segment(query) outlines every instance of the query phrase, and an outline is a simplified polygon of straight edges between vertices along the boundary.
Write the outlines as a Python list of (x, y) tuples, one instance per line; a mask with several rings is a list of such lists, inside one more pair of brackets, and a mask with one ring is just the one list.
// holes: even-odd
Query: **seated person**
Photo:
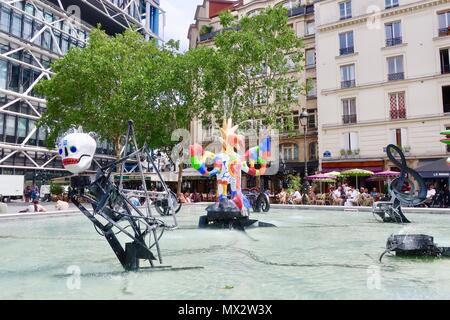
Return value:
[(374, 187), (372, 190), (371, 195), (374, 201), (378, 201), (378, 200), (380, 196), (380, 194), (378, 193), (376, 188)]
[(180, 193), (178, 196), (178, 200), (179, 202), (185, 204), (183, 203), (187, 203), (187, 199), (183, 193)]
[(349, 191), (347, 195), (347, 199), (344, 205), (347, 206), (352, 206), (357, 205), (357, 203), (359, 196), (359, 191), (352, 187), (349, 187)]
[(363, 200), (362, 203), (363, 206), (372, 206), (373, 202), (374, 201), (372, 196), (369, 193), (368, 189), (366, 188), (361, 188), (362, 190), (361, 195)]
[(19, 213), (30, 212), (36, 212), (34, 213), (42, 212), (46, 212), (46, 210), (43, 206), (39, 204), (39, 200), (35, 199), (32, 204), (27, 207), (28, 208), (20, 211), (19, 212)]
[(292, 200), (294, 204), (302, 204), (302, 200), (303, 196), (301, 194), (297, 189), (292, 196)]
[(436, 194), (436, 189), (435, 189), (433, 184), (430, 184), (428, 189), (427, 192), (425, 203), (428, 207), (429, 206), (431, 205)]
[(55, 206), (55, 207), (58, 211), (67, 210), (69, 209), (69, 203), (64, 201), (58, 200)]
[(335, 205), (342, 206), (344, 202), (343, 194), (342, 189), (342, 187), (339, 187), (332, 192), (333, 205)]
[(277, 197), (279, 203), (282, 204), (286, 204), (287, 202), (287, 194), (283, 187), (279, 193), (278, 193), (276, 197)]

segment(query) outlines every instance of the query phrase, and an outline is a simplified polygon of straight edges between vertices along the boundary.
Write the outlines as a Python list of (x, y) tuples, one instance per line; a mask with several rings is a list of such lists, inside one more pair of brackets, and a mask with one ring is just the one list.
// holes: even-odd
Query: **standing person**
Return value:
[(26, 186), (26, 188), (24, 190), (24, 194), (25, 202), (28, 203), (30, 202), (31, 196), (31, 188), (30, 186)]

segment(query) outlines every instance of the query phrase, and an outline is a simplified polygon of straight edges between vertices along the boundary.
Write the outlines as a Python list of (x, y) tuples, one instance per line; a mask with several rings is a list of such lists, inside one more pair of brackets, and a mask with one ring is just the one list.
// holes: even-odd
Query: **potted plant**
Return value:
[(359, 155), (360, 153), (360, 149), (356, 149), (355, 151), (354, 149), (354, 153), (355, 155)]
[(351, 156), (353, 152), (350, 148), (348, 151), (347, 149), (347, 155), (350, 156)]
[(403, 150), (405, 153), (409, 153), (411, 149), (410, 146), (405, 146), (404, 145)]
[(346, 151), (343, 149), (340, 150), (340, 155), (343, 156), (347, 155), (346, 154)]
[(60, 185), (56, 184), (50, 184), (50, 191), (51, 195), (56, 197), (56, 200), (61, 200), (63, 192), (64, 192), (64, 188)]

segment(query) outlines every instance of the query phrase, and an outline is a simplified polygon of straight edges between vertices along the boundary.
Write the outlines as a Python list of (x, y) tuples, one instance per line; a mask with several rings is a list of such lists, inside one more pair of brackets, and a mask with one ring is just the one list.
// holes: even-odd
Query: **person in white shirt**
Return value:
[(344, 205), (347, 206), (353, 206), (355, 201), (356, 201), (359, 194), (358, 190), (354, 189), (353, 187), (349, 187), (348, 197)]
[(293, 199), (294, 204), (301, 204), (302, 202), (302, 196), (301, 194), (297, 189), (292, 196), (292, 201)]
[(433, 185), (429, 185), (429, 191), (428, 189), (427, 194), (426, 198), (431, 200), (436, 194), (436, 191)]
[(30, 212), (36, 212), (34, 213), (42, 212), (46, 212), (46, 210), (43, 206), (39, 204), (39, 200), (34, 200), (32, 204), (27, 207), (28, 208), (20, 211), (19, 212), (19, 213)]

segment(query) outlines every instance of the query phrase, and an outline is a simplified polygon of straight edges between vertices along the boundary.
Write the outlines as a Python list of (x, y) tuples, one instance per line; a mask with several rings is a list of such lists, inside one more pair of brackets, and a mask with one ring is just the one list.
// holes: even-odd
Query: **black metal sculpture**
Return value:
[[(125, 270), (136, 270), (140, 268), (139, 260), (143, 259), (149, 261), (151, 268), (157, 259), (151, 250), (155, 248), (159, 262), (162, 263), (162, 259), (159, 241), (165, 229), (173, 229), (177, 227), (177, 221), (175, 215), (175, 200), (170, 196), (171, 192), (165, 183), (158, 169), (154, 164), (152, 157), (146, 146), (138, 148), (133, 129), (133, 124), (130, 120), (122, 158), (109, 165), (99, 169), (94, 179), (88, 176), (75, 176), (71, 178), (71, 187), (69, 193), (70, 199), (93, 224), (98, 233), (105, 237)], [(155, 168), (167, 196), (167, 202), (168, 214), (172, 214), (174, 225), (169, 225), (163, 221), (152, 216), (149, 195), (145, 181), (143, 164), (145, 160)], [(130, 194), (122, 187), (126, 161), (134, 161), (138, 167), (142, 182), (142, 196), (146, 199), (144, 213), (130, 199)], [(119, 186), (114, 183), (112, 176), (118, 165), (122, 165)], [(117, 236), (120, 232), (132, 240), (123, 246)], [(91, 204), (93, 210), (88, 210), (83, 203)], [(129, 146), (135, 150), (128, 155)]]
[[(406, 159), (401, 149), (395, 145), (391, 144), (387, 146), (386, 151), (387, 155), (391, 162), (395, 164), (400, 170), (400, 176), (392, 181), (389, 187), (389, 192), (391, 197), (390, 201), (382, 201), (374, 203), (373, 208), (373, 213), (381, 217), (383, 222), (402, 223), (410, 223), (403, 213), (402, 209), (402, 205), (415, 206), (424, 202), (426, 198), (427, 189), (424, 181), (418, 173), (407, 166)], [(410, 187), (410, 191), (406, 192), (402, 191), (405, 185), (406, 182)], [(400, 162), (395, 155), (396, 153), (400, 159)]]

